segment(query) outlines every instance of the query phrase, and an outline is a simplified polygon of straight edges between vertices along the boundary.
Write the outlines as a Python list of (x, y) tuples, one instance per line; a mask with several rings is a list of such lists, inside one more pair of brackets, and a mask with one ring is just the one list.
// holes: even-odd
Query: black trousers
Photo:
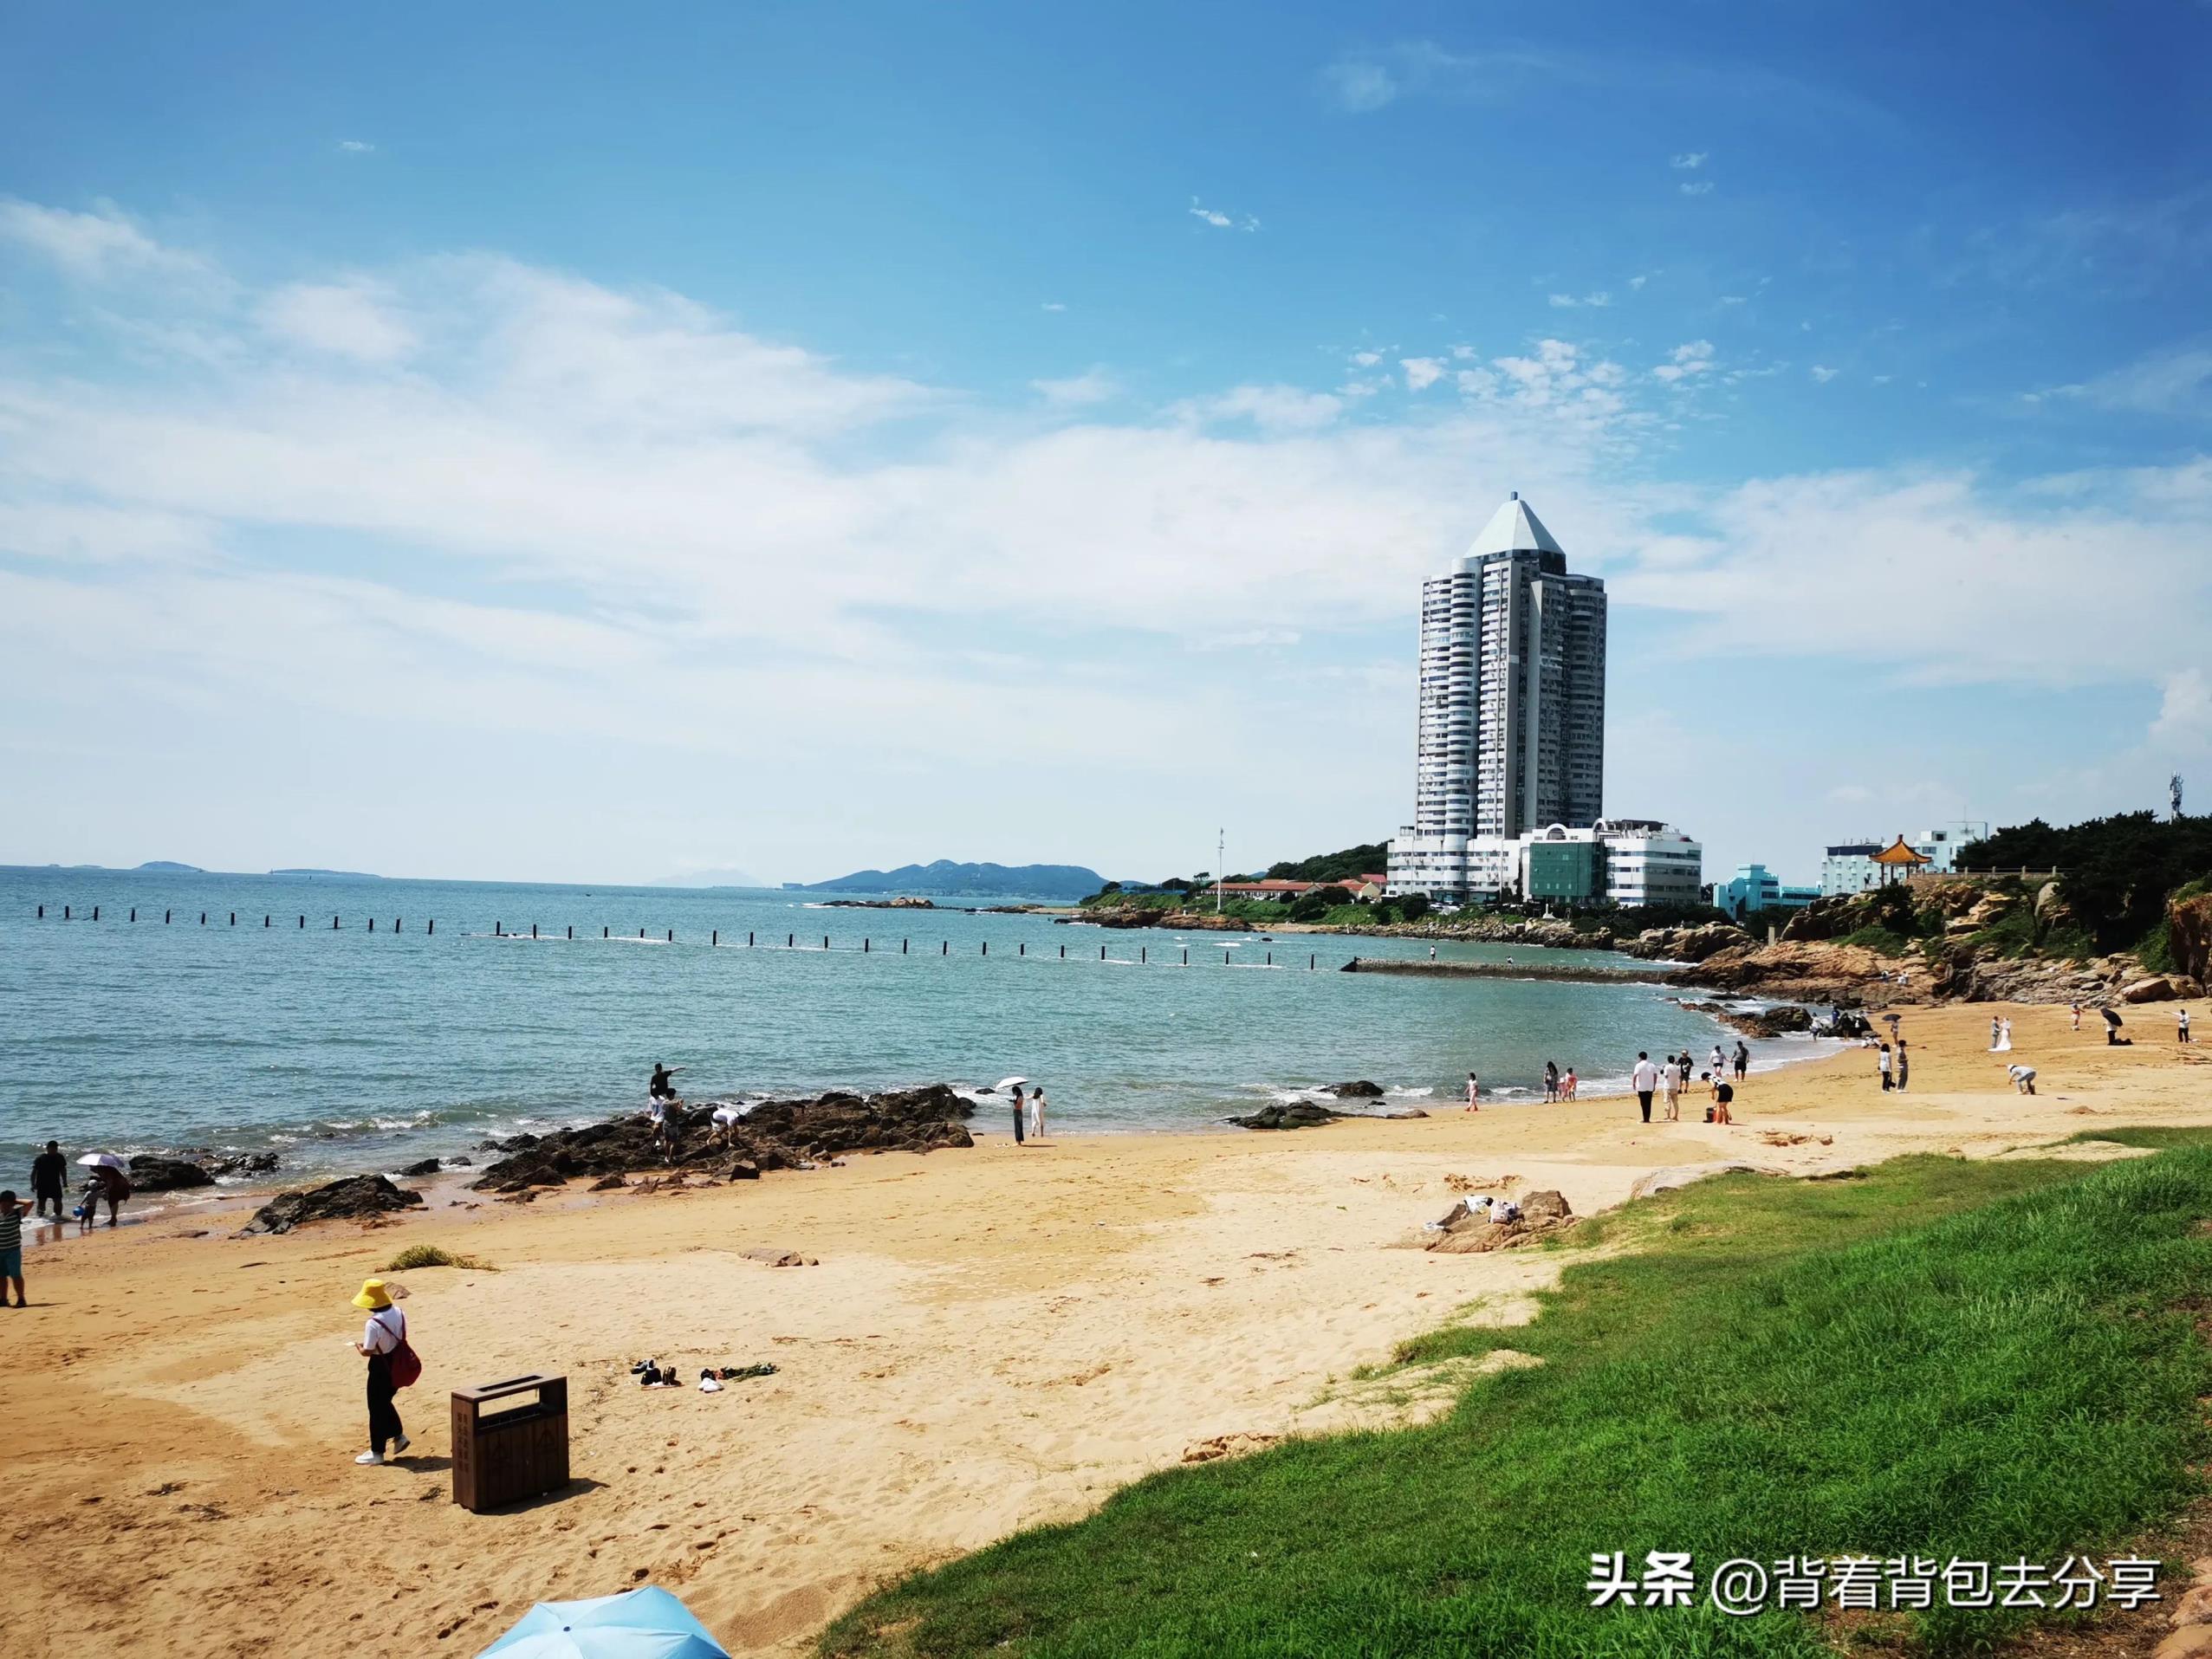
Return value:
[(380, 1455), (386, 1450), (387, 1442), (404, 1437), (401, 1421), (394, 1403), (396, 1392), (388, 1357), (378, 1354), (369, 1358), (367, 1375), (367, 1398), (371, 1448)]
[(1024, 1144), (1024, 1108), (1017, 1104), (1013, 1109), (1013, 1131), (1015, 1139), (1017, 1144)]
[(1643, 1121), (1648, 1124), (1651, 1120), (1653, 1091), (1640, 1090), (1637, 1092), (1641, 1109)]

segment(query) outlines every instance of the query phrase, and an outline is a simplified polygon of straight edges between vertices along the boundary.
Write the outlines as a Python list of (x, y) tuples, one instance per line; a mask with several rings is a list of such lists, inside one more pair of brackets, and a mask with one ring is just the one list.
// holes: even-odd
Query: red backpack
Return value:
[(422, 1362), (407, 1338), (405, 1316), (402, 1313), (398, 1343), (388, 1357), (388, 1364), (394, 1389), (406, 1389), (418, 1381), (422, 1372)]

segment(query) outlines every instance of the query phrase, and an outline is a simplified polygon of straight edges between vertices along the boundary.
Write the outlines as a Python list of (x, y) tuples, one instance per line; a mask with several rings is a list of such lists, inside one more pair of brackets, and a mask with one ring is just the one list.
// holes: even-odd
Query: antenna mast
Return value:
[(1225, 851), (1225, 828), (1218, 828), (1217, 833), (1217, 847), (1216, 876), (1216, 915), (1221, 914), (1223, 910), (1223, 885), (1225, 869), (1223, 860)]

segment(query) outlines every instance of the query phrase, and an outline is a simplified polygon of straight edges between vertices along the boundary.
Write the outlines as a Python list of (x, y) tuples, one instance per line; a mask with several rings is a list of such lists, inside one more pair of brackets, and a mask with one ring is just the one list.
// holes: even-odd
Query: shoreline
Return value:
[[(475, 1651), (537, 1599), (603, 1593), (647, 1579), (675, 1589), (736, 1654), (800, 1654), (824, 1623), (887, 1577), (975, 1548), (1022, 1526), (1080, 1517), (1131, 1481), (1229, 1444), (1413, 1421), (1450, 1406), (1456, 1391), (1357, 1381), (1352, 1373), (1463, 1310), (1510, 1325), (1574, 1255), (1573, 1247), (1454, 1256), (1417, 1247), (1462, 1190), (1561, 1191), (1581, 1215), (1734, 1165), (1803, 1177), (1903, 1154), (2105, 1159), (2130, 1148), (2057, 1144), (2098, 1124), (2212, 1124), (2212, 1091), (2170, 1043), (2109, 1050), (2054, 1008), (2014, 1008), (2017, 1053), (2043, 1072), (2037, 1098), (2009, 1092), (1980, 1005), (1908, 1014), (1916, 1092), (1879, 1092), (1868, 1059), (1849, 1049), (1754, 1076), (1739, 1092), (1736, 1126), (1705, 1125), (1693, 1094), (1679, 1123), (1644, 1125), (1621, 1097), (1390, 1122), (1347, 1118), (1314, 1131), (1075, 1135), (1017, 1150), (1001, 1134), (960, 1151), (848, 1157), (842, 1166), (686, 1190), (556, 1191), (522, 1206), (438, 1184), (424, 1207), (377, 1223), (319, 1223), (285, 1236), (237, 1238), (206, 1224), (233, 1196), (32, 1254), (29, 1311), (6, 1314), (11, 1363), (0, 1370), (18, 1516), (20, 1617), (63, 1646), (228, 1656), (275, 1628), (303, 1650), (357, 1638), (363, 1560), (399, 1564), (375, 1588), (386, 1649)], [(476, 1517), (447, 1503), (445, 1390), (533, 1370), (569, 1377), (574, 1487), (542, 1503)], [(406, 1246), (465, 1250), (497, 1271), (430, 1268), (399, 1275), (426, 1376), (401, 1405), (418, 1444), (394, 1468), (357, 1469), (361, 1410), (353, 1288)], [(638, 1390), (626, 1368), (648, 1354), (688, 1367), (772, 1362), (778, 1372), (714, 1394)], [(770, 1267), (747, 1251), (790, 1254), (820, 1265)], [(123, 1556), (159, 1568), (118, 1577)]]

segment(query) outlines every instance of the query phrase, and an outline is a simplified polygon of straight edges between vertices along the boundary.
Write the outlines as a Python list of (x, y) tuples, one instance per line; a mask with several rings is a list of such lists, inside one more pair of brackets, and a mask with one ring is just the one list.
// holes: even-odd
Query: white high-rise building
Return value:
[(1516, 491), (1450, 571), (1424, 581), (1422, 595), (1416, 820), (1391, 845), (1391, 889), (1453, 899), (1497, 888), (1491, 868), (1510, 863), (1504, 846), (1552, 824), (1587, 828), (1602, 814), (1606, 599), (1601, 580), (1567, 573), (1565, 553)]

